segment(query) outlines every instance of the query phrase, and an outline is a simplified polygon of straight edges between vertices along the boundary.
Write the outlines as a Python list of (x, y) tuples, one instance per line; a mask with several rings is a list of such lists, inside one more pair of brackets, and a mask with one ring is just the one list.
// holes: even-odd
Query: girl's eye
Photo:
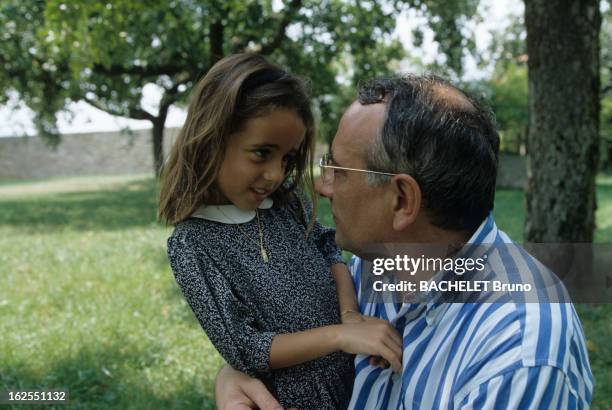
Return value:
[(254, 151), (253, 150), (254, 155), (259, 158), (261, 159), (265, 159), (267, 157), (268, 151), (263, 149), (259, 149)]

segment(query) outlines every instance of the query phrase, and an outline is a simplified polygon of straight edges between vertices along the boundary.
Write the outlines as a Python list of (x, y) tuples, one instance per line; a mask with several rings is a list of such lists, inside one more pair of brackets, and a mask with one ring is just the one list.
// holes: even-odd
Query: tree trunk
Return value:
[(595, 183), (599, 150), (599, 34), (601, 23), (599, 0), (525, 0), (525, 19), (527, 34), (529, 96), (528, 169), (528, 184), (526, 196), (527, 210), (525, 228), (525, 240), (529, 242), (591, 242), (593, 238), (596, 206)]
[(163, 144), (165, 123), (169, 106), (170, 105), (161, 104), (158, 116), (153, 120), (152, 141), (153, 152), (154, 174), (159, 179), (164, 160)]
[(164, 128), (163, 124), (158, 121), (154, 121), (153, 124), (152, 136), (153, 155), (154, 170), (154, 174), (157, 179), (160, 175), (161, 167), (163, 164), (163, 138)]

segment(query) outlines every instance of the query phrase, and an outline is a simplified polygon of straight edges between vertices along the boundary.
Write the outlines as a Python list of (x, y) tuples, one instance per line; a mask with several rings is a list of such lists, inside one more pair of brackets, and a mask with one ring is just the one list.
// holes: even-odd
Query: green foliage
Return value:
[(504, 71), (496, 72), (490, 82), (490, 87), (491, 93), (490, 102), (495, 115), (500, 130), (501, 142), (501, 150), (513, 152), (520, 152), (526, 141), (528, 125), (528, 91), (527, 68), (525, 64), (507, 64)]
[[(434, 39), (438, 44), (444, 58), (444, 64), (434, 63), (431, 68), (435, 71), (459, 78), (462, 72), (463, 57), (466, 52), (474, 53), (476, 48), (474, 37), (470, 31), (467, 23), (474, 19), (481, 18), (477, 14), (477, 10), (480, 0), (444, 1), (411, 0), (407, 2), (427, 18), (430, 27), (434, 32)], [(423, 28), (418, 26), (414, 32), (415, 45), (420, 46), (423, 38)]]
[(528, 122), (528, 91), (527, 68), (525, 64), (507, 62), (498, 65), (491, 79), (464, 84), (465, 88), (484, 99), (494, 113), (500, 136), (500, 150), (515, 153), (524, 153)]
[(601, 80), (603, 92), (608, 96), (612, 95), (612, 49), (609, 44), (612, 44), (612, 3), (609, 1), (604, 1), (607, 5), (607, 10), (602, 15), (602, 24), (600, 34), (601, 57), (600, 61), (601, 69)]
[(602, 152), (601, 162), (602, 160), (602, 166), (609, 169), (612, 168), (612, 94), (604, 96), (601, 102), (600, 121), (600, 129)]
[(45, 34), (41, 26), (45, 8), (45, 1), (35, 0), (25, 2), (18, 0), (5, 0), (0, 5), (0, 24), (3, 28), (0, 50), (0, 103), (6, 102), (10, 91), (16, 90), (25, 103), (38, 114), (35, 119), (35, 124), (41, 134), (54, 144), (58, 141), (58, 137), (55, 119), (55, 113), (64, 107), (65, 99), (71, 87), (69, 74), (64, 59), (66, 55), (61, 53), (60, 49), (45, 41)]
[(508, 14), (509, 24), (502, 29), (493, 29), (490, 33), (492, 37), (487, 52), (487, 57), (479, 61), (483, 67), (489, 64), (493, 63), (496, 72), (503, 72), (510, 65), (526, 61), (527, 54), (526, 41), (526, 33), (524, 23), (524, 19), (522, 15)]
[[(321, 117), (323, 134), (328, 136), (337, 123), (342, 110), (353, 97), (350, 87), (366, 77), (388, 73), (404, 54), (402, 47), (392, 36), (397, 14), (406, 7), (418, 8), (428, 17), (451, 67), (460, 70), (463, 47), (471, 47), (472, 41), (464, 38), (464, 26), (477, 7), (478, 0), (458, 0), (451, 2), (436, 0), (395, 1), (387, 2), (344, 0), (293, 0), (280, 3), (280, 10), (273, 7), (274, 1), (201, 1), (183, 0), (139, 2), (134, 0), (70, 2), (59, 0), (5, 0), (0, 5), (0, 22), (6, 28), (0, 48), (0, 62), (5, 70), (0, 75), (0, 99), (15, 91), (37, 115), (36, 123), (46, 136), (55, 133), (55, 113), (71, 101), (83, 100), (111, 114), (149, 120), (162, 127), (169, 105), (183, 103), (194, 83), (220, 58), (233, 52), (252, 51), (268, 55), (294, 72), (311, 78), (313, 95)], [(143, 87), (150, 83), (158, 85), (164, 93), (157, 112), (146, 111), (141, 105)]]
[(485, 53), (481, 54), (479, 63), (482, 69), (492, 68), (492, 75), (488, 79), (466, 84), (467, 88), (482, 96), (493, 110), (500, 133), (501, 143), (500, 150), (517, 153), (524, 152), (528, 126), (528, 95), (527, 60), (525, 38), (525, 31), (522, 16), (510, 15), (508, 26), (498, 30), (491, 30), (492, 39)]
[[(526, 35), (522, 16), (509, 16), (510, 24), (502, 30), (493, 30), (492, 39), (485, 56), (481, 56), (480, 64), (483, 69), (488, 65), (494, 65), (493, 74), (489, 80), (468, 84), (469, 88), (484, 96), (490, 104), (495, 114), (500, 129), (502, 150), (513, 152), (518, 152), (525, 141), (528, 124), (528, 90), (526, 42)], [(602, 26), (600, 34), (601, 56), (600, 54), (601, 98), (600, 125), (602, 164), (603, 168), (610, 168), (612, 164), (612, 87), (611, 78), (612, 66), (612, 49), (607, 45), (612, 44), (612, 9), (608, 5), (607, 11), (602, 14)]]
[(337, 77), (342, 66), (336, 62), (339, 58), (350, 57), (358, 69), (353, 68), (353, 78), (385, 72), (389, 62), (402, 57), (401, 47), (389, 38), (395, 26), (395, 7), (385, 11), (377, 2), (311, 1), (288, 1), (281, 10), (272, 9), (272, 1), (251, 2), (235, 1), (194, 1), (187, 0), (142, 2), (125, 0), (116, 2), (97, 1), (81, 2), (17, 0), (1, 3), (0, 21), (8, 28), (0, 52), (5, 71), (0, 83), (1, 94), (5, 96), (8, 90), (15, 90), (38, 115), (52, 124), (55, 113), (70, 100), (83, 100), (112, 114), (153, 121), (162, 115), (145, 111), (141, 105), (143, 87), (150, 82), (163, 89), (164, 96), (160, 102), (160, 112), (172, 104), (182, 102), (194, 83), (220, 58), (234, 52), (247, 51), (262, 52), (296, 72), (311, 77), (313, 96), (317, 99), (323, 120), (329, 119), (330, 101), (338, 91)]

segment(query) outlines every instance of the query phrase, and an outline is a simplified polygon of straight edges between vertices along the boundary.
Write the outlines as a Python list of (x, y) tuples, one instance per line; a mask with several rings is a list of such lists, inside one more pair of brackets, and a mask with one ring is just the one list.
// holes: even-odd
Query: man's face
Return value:
[[(367, 182), (367, 173), (335, 169), (333, 183), (324, 185), (318, 184), (317, 191), (330, 199), (336, 230), (336, 241), (339, 246), (358, 255), (368, 243), (385, 241), (385, 232), (390, 233), (393, 228), (385, 205), (385, 187), (370, 187)], [(368, 148), (380, 134), (385, 116), (385, 104), (362, 105), (355, 101), (347, 110), (341, 120), (331, 148), (331, 155), (335, 166), (359, 169), (366, 169), (366, 153)]]

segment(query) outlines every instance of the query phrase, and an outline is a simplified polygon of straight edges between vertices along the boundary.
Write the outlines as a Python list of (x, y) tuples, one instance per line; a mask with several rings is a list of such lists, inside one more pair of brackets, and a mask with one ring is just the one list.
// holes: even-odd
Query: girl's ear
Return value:
[(399, 174), (394, 176), (391, 182), (391, 187), (394, 200), (393, 203), (393, 228), (397, 231), (401, 231), (413, 224), (417, 217), (421, 206), (422, 195), (419, 184), (410, 175), (404, 174)]

